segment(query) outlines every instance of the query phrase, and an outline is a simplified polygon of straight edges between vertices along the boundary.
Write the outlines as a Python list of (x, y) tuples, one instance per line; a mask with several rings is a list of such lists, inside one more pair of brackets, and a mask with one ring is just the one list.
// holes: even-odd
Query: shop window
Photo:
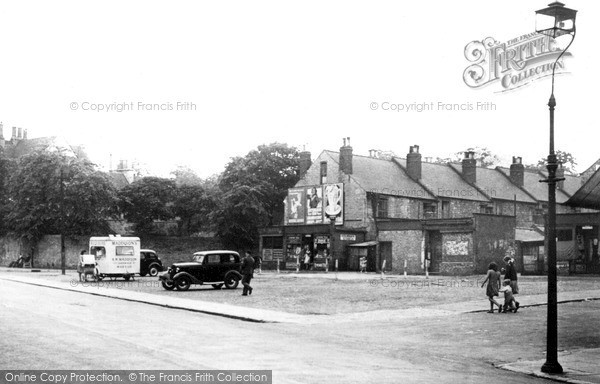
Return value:
[(328, 162), (324, 161), (320, 163), (320, 184), (326, 184), (327, 182), (327, 163)]
[(386, 198), (378, 198), (377, 203), (377, 209), (376, 216), (379, 218), (385, 218), (389, 217), (389, 210), (388, 212), (389, 200)]
[(430, 203), (426, 202), (428, 203), (423, 203), (423, 217), (426, 218), (437, 218), (437, 207), (436, 203)]
[(481, 204), (483, 205), (480, 205), (480, 213), (485, 214), (492, 214), (494, 213), (494, 209), (492, 205), (485, 204)]
[[(262, 255), (263, 261), (271, 261), (283, 258), (283, 236), (264, 236), (262, 239)], [(288, 249), (290, 249), (291, 244), (288, 243)], [(292, 240), (289, 236), (287, 240)]]

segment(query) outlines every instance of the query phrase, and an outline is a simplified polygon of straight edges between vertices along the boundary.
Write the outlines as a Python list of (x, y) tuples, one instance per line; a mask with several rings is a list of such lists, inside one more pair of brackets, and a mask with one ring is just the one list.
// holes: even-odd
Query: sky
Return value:
[[(423, 157), (445, 157), (470, 147), (487, 147), (509, 165), (512, 156), (523, 156), (523, 163), (534, 163), (548, 154), (548, 100), (552, 86), (549, 77), (503, 93), (499, 82), (478, 88), (468, 87), (462, 76), (470, 63), (464, 55), (467, 44), (490, 37), (501, 43), (535, 31), (535, 11), (550, 2), (414, 1), (302, 1), (237, 1), (29, 1), (0, 3), (0, 119), (4, 124), (4, 136), (9, 139), (12, 126), (27, 128), (29, 137), (63, 136), (72, 144), (84, 144), (92, 160), (106, 170), (120, 160), (139, 161), (154, 175), (166, 176), (178, 166), (189, 166), (203, 178), (222, 171), (230, 158), (244, 155), (262, 143), (281, 142), (311, 151), (314, 159), (323, 149), (338, 150), (344, 137), (350, 137), (355, 154), (367, 155), (370, 149), (379, 149), (405, 156), (410, 145), (418, 144)], [(566, 6), (578, 10), (576, 36), (561, 74), (555, 78), (556, 116), (556, 148), (574, 154), (580, 173), (600, 157), (597, 103), (599, 49), (593, 27), (600, 12), (598, 1), (566, 1)], [(431, 108), (417, 112), (418, 104)], [(478, 104), (494, 108), (478, 110)]]

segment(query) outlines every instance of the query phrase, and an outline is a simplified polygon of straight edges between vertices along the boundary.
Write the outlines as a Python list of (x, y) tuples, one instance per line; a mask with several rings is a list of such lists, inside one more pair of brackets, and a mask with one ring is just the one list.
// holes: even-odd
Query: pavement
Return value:
[(564, 374), (548, 374), (541, 372), (541, 367), (546, 360), (532, 361), (521, 361), (497, 366), (499, 368), (528, 375), (560, 382), (577, 384), (590, 383), (600, 383), (600, 366), (598, 363), (600, 360), (600, 348), (596, 348), (560, 353), (558, 355), (558, 360), (564, 370)]
[[(488, 304), (487, 300), (481, 300), (465, 302), (458, 306), (454, 303), (435, 306), (384, 310), (334, 315), (302, 315), (263, 309), (243, 307), (226, 304), (195, 300), (106, 287), (99, 283), (79, 283), (76, 271), (67, 271), (74, 277), (70, 282), (46, 280), (43, 276), (33, 277), (28, 270), (18, 269), (0, 268), (0, 279), (19, 283), (77, 292), (189, 311), (260, 323), (276, 323), (311, 324), (382, 321), (393, 319), (432, 317), (484, 312)], [(575, 383), (593, 383), (600, 384), (600, 348), (559, 353), (559, 360), (565, 372), (556, 376), (544, 373), (540, 369), (545, 361), (521, 361), (496, 366), (498, 368), (560, 382)], [(262, 274), (263, 277), (290, 278), (305, 278), (310, 279), (321, 278), (347, 280), (372, 280), (376, 278), (395, 280), (408, 279), (425, 281), (423, 276), (382, 275), (370, 273), (340, 272), (297, 273), (293, 272), (275, 273), (269, 271)], [(600, 290), (559, 292), (558, 303), (582, 302), (600, 299)], [(518, 295), (521, 308), (547, 305), (547, 295)], [(56, 273), (56, 270), (32, 270), (31, 272)]]

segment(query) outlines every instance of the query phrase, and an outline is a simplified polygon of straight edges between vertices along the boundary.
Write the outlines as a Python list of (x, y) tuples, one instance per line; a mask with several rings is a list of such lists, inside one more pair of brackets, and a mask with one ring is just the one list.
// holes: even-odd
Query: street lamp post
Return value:
[(536, 11), (536, 32), (555, 38), (567, 34), (572, 36), (570, 43), (557, 58), (553, 64), (552, 79), (552, 91), (548, 102), (550, 122), (549, 143), (549, 154), (547, 160), (548, 177), (543, 181), (548, 183), (548, 224), (547, 233), (548, 267), (548, 283), (547, 332), (547, 346), (546, 361), (541, 368), (542, 372), (556, 374), (564, 372), (558, 360), (557, 351), (557, 279), (556, 256), (556, 183), (565, 179), (556, 177), (558, 163), (554, 147), (554, 113), (556, 102), (554, 95), (554, 75), (557, 62), (569, 48), (575, 37), (575, 19), (577, 11), (564, 7), (563, 3), (553, 2), (546, 8)]
[(64, 194), (65, 196), (64, 189), (64, 172), (61, 164), (60, 175), (60, 194), (61, 204), (60, 208), (61, 220), (60, 218), (61, 223), (60, 227), (61, 233), (61, 269), (62, 275), (65, 275), (66, 265), (66, 257), (64, 236), (65, 228), (65, 222), (64, 203), (65, 199)]

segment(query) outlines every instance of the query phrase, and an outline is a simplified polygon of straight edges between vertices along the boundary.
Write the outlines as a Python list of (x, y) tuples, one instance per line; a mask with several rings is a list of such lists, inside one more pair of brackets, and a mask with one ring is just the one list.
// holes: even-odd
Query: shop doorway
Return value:
[(381, 242), (379, 243), (380, 251), (380, 259), (383, 267), (383, 263), (385, 260), (385, 267), (384, 272), (388, 272), (392, 271), (392, 242), (390, 242), (384, 241), (386, 242)]
[(599, 269), (598, 260), (598, 226), (587, 225), (589, 226), (576, 226), (576, 236), (577, 258), (575, 261), (575, 273), (598, 273)]
[(429, 258), (429, 273), (439, 273), (442, 257), (442, 236), (440, 231), (427, 231), (426, 257)]

